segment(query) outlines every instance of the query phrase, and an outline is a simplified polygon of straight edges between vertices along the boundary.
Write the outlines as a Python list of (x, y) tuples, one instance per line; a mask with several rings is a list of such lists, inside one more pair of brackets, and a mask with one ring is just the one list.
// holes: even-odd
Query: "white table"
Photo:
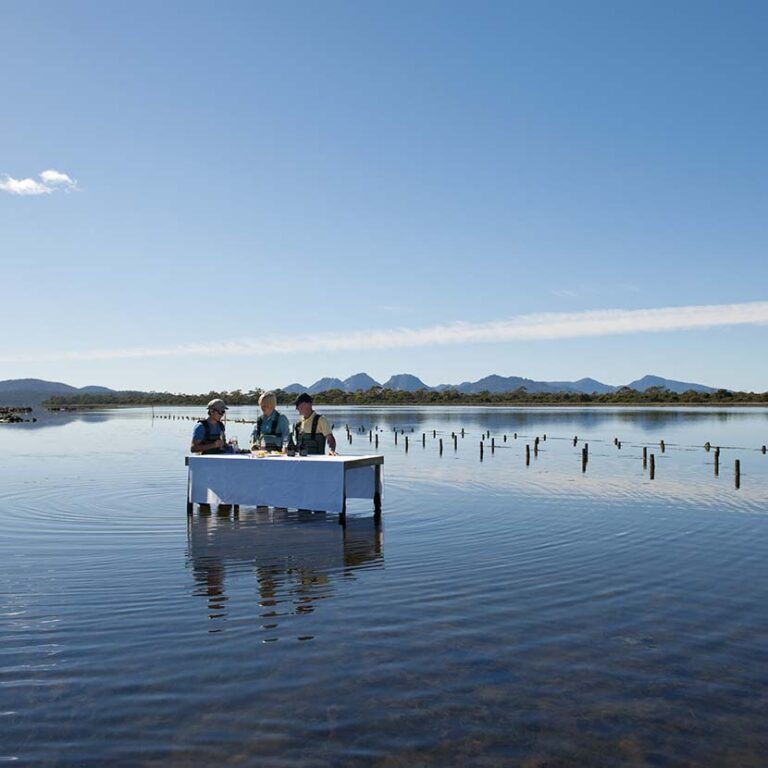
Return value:
[(268, 506), (338, 512), (344, 520), (347, 498), (372, 498), (375, 518), (381, 515), (382, 475), (383, 455), (349, 456), (322, 456), (290, 457), (286, 455), (266, 456), (215, 454), (187, 456), (185, 462), (188, 467), (187, 514), (192, 514), (194, 504)]

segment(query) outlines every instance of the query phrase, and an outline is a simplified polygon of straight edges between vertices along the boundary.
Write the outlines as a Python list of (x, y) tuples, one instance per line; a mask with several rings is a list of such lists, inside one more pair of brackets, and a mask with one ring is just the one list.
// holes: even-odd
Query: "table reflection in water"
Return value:
[[(237, 584), (237, 597), (245, 595), (243, 612), (254, 615), (260, 620), (262, 630), (273, 631), (289, 618), (313, 613), (321, 601), (332, 597), (340, 579), (355, 579), (361, 569), (383, 567), (383, 528), (369, 518), (350, 518), (345, 526), (339, 526), (336, 516), (317, 513), (282, 510), (257, 511), (253, 509), (236, 517), (204, 514), (188, 518), (188, 539), (187, 558), (195, 579), (194, 595), (206, 598), (209, 618), (215, 621), (209, 631), (223, 631), (228, 614), (242, 617), (233, 600), (233, 585)], [(251, 580), (255, 575), (256, 591), (254, 596)], [(231, 595), (227, 595), (227, 579)], [(240, 589), (245, 581), (247, 590)]]

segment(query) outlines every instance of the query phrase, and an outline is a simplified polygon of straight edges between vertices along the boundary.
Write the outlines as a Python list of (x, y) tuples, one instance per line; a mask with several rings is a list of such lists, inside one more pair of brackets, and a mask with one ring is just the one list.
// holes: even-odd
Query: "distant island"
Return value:
[[(346, 380), (325, 378), (307, 387), (294, 384), (275, 390), (279, 404), (290, 405), (298, 392), (310, 391), (319, 403), (327, 405), (515, 405), (550, 406), (619, 405), (768, 405), (768, 393), (741, 392), (649, 376), (615, 387), (590, 378), (571, 382), (544, 382), (516, 377), (489, 376), (474, 382), (430, 387), (411, 374), (399, 374), (380, 384), (362, 372)], [(205, 405), (211, 398), (221, 397), (231, 405), (256, 405), (262, 390), (213, 391), (197, 394), (128, 390), (120, 391), (98, 386), (78, 388), (63, 383), (34, 379), (0, 380), (0, 405), (41, 405), (52, 410), (146, 405), (163, 406)]]

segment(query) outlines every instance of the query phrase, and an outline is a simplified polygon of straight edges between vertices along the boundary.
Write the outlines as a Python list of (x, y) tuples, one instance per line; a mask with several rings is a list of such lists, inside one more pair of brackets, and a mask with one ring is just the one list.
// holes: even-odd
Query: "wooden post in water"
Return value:
[(372, 430), (369, 430), (369, 443), (373, 441), (372, 440), (373, 435)]
[(648, 455), (646, 446), (643, 446), (642, 452), (642, 456), (643, 468), (645, 469), (647, 465), (647, 459)]
[(433, 430), (433, 439), (436, 438), (436, 430)]
[(405, 452), (408, 452), (409, 446), (409, 441), (408, 436), (405, 436)]
[(589, 447), (588, 443), (584, 443), (584, 447), (583, 449), (587, 457), (587, 460), (589, 457)]
[(503, 442), (507, 443), (507, 436), (505, 433), (503, 436)]
[(542, 439), (544, 441), (548, 440), (547, 439), (547, 437), (546, 433), (544, 433)]
[(761, 449), (761, 453), (764, 454), (766, 454), (767, 450), (767, 446), (766, 445), (762, 445)]
[(621, 441), (618, 441), (617, 446), (617, 447), (620, 451), (622, 445)]
[(424, 448), (426, 444), (426, 433), (422, 433), (422, 444)]
[(655, 477), (655, 455), (650, 453), (650, 461), (649, 476), (652, 481)]
[(660, 443), (660, 449), (663, 454), (665, 451), (665, 444), (664, 440), (661, 440)]
[(719, 468), (720, 448), (716, 447), (714, 454), (714, 472), (715, 476), (719, 475)]
[(578, 436), (575, 435), (573, 439), (573, 447), (576, 447), (578, 440)]
[(582, 448), (582, 473), (586, 472), (588, 457), (587, 449), (586, 448)]
[(439, 440), (439, 454), (442, 455), (443, 451), (443, 441), (441, 437)]
[(539, 442), (539, 437), (537, 436), (534, 441), (534, 456), (538, 456)]
[(527, 467), (530, 463), (530, 445), (526, 443), (525, 454), (526, 465)]
[(738, 489), (740, 488), (740, 460), (736, 458), (735, 463), (735, 488)]
[(517, 439), (518, 435), (516, 431), (513, 435), (514, 439)]
[(374, 443), (376, 448), (378, 448), (379, 441), (379, 437), (377, 432), (374, 437)]
[(462, 426), (461, 433), (461, 437), (464, 438), (465, 436), (465, 431), (463, 427)]
[(397, 431), (395, 431), (394, 436), (394, 444), (397, 445), (398, 443), (398, 435)]
[(492, 454), (495, 453), (495, 438), (491, 438), (491, 450)]
[(484, 445), (483, 440), (481, 440), (479, 445), (480, 451), (480, 459), (482, 462), (483, 458), (484, 450)]
[(615, 446), (618, 445), (618, 438), (616, 437), (614, 437), (614, 441), (613, 441)]
[(457, 451), (457, 441), (458, 437), (455, 433), (453, 438), (454, 446), (454, 451)]

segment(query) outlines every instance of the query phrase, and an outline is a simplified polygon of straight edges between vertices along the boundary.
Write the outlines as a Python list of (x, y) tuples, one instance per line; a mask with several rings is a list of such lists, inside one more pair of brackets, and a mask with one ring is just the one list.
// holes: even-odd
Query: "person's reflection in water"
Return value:
[[(203, 595), (208, 599), (209, 618), (220, 621), (226, 617), (225, 572), (231, 580), (243, 575), (255, 573), (259, 600), (255, 612), (260, 628), (269, 635), (263, 642), (277, 641), (276, 632), (281, 625), (285, 628), (291, 625), (290, 617), (314, 613), (321, 601), (333, 597), (338, 577), (348, 578), (358, 569), (383, 565), (382, 530), (370, 517), (348, 519), (346, 527), (339, 526), (335, 518), (300, 514), (276, 509), (269, 518), (252, 510), (243, 510), (240, 519), (201, 514), (188, 520), (188, 553), (196, 583), (195, 595)], [(312, 635), (299, 635), (298, 640), (312, 639)], [(230, 601), (229, 612), (234, 604)]]
[[(201, 558), (193, 561), (193, 572), (197, 588), (194, 594), (206, 596), (208, 601), (208, 617), (213, 620), (226, 618), (225, 606), (227, 599), (224, 590), (224, 582), (225, 570), (222, 562), (216, 558)], [(219, 629), (212, 629), (209, 631), (222, 631)]]

